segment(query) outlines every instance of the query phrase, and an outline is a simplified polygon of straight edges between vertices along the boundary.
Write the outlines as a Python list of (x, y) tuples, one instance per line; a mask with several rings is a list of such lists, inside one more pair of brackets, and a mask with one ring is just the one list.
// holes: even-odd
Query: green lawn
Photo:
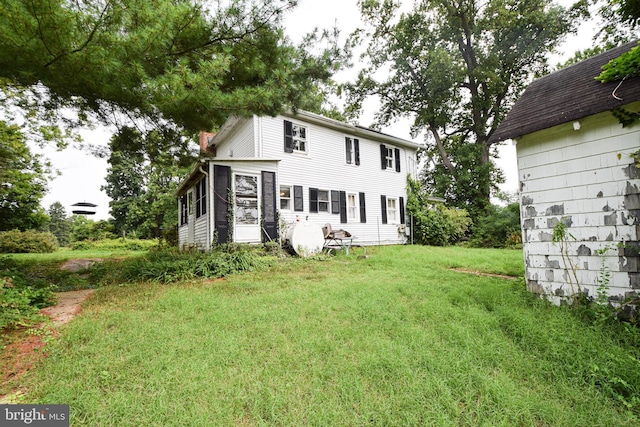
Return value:
[(61, 330), (60, 338), (48, 347), (49, 357), (22, 380), (28, 391), (25, 402), (70, 403), (72, 425), (106, 426), (351, 425), (473, 425), (592, 426), (635, 425), (638, 403), (632, 399), (640, 386), (639, 350), (606, 330), (587, 325), (568, 311), (539, 302), (523, 291), (524, 281), (474, 275), (451, 270), (457, 268), (523, 276), (521, 251), (406, 246), (369, 249), (370, 259), (339, 256), (324, 260), (284, 260), (264, 271), (231, 276), (223, 280), (164, 285), (148, 283), (101, 288), (86, 305), (82, 314)]

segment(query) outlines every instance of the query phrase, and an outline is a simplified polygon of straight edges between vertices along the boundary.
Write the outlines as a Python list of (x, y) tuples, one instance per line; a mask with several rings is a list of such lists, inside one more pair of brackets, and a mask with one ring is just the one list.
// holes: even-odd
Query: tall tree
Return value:
[(132, 127), (125, 127), (112, 137), (109, 146), (111, 152), (108, 159), (109, 166), (106, 179), (107, 183), (103, 188), (112, 200), (110, 202), (111, 214), (117, 234), (127, 233), (136, 235), (143, 238), (160, 237), (162, 230), (174, 228), (177, 223), (177, 210), (175, 204), (175, 191), (179, 182), (185, 175), (198, 156), (192, 149), (195, 145), (190, 138), (185, 137), (176, 131), (164, 130), (155, 130), (145, 134)]
[[(304, 46), (313, 46), (319, 36), (308, 38), (303, 46), (293, 46), (282, 34), (282, 16), (296, 4), (297, 0), (230, 0), (226, 2), (201, 0), (4, 0), (0, 13), (0, 97), (5, 108), (21, 108), (26, 119), (42, 119), (54, 127), (37, 127), (49, 139), (62, 139), (67, 135), (55, 126), (74, 126), (95, 117), (111, 123), (117, 117), (149, 120), (159, 125), (169, 123), (191, 131), (208, 130), (220, 125), (231, 114), (276, 114), (287, 106), (304, 107), (308, 93), (316, 91), (316, 83), (326, 81), (339, 66), (341, 53), (332, 47), (312, 55)], [(68, 111), (78, 112), (76, 117), (68, 116)]]
[(49, 206), (48, 213), (49, 218), (48, 229), (57, 239), (60, 246), (66, 246), (70, 243), (71, 235), (71, 221), (67, 216), (64, 206), (59, 202), (55, 202)]
[(426, 184), (436, 195), (445, 197), (456, 206), (466, 208), (474, 218), (481, 214), (489, 204), (491, 190), (502, 176), (491, 161), (496, 155), (496, 147), (488, 141), (516, 97), (534, 75), (545, 72), (547, 57), (574, 27), (573, 20), (580, 8), (568, 11), (548, 0), (415, 0), (411, 12), (399, 13), (400, 2), (392, 0), (360, 0), (359, 4), (366, 27), (356, 32), (352, 38), (354, 45), (368, 42), (363, 57), (367, 62), (356, 83), (347, 87), (350, 114), (358, 114), (364, 100), (373, 95), (379, 97), (381, 106), (376, 118), (379, 124), (386, 124), (400, 117), (410, 117), (413, 121), (411, 130), (414, 135), (425, 131), (427, 147), (423, 154), (431, 164)]
[(32, 154), (19, 128), (14, 125), (8, 125), (5, 121), (0, 121), (0, 232), (15, 229), (23, 230), (36, 229), (46, 223), (47, 217), (44, 211), (40, 206), (40, 202), (47, 190), (46, 183), (52, 172), (49, 164), (43, 160), (41, 156)]

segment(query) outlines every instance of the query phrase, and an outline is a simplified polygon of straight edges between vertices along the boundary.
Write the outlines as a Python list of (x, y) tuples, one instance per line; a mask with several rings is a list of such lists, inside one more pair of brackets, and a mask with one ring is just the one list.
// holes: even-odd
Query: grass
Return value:
[(24, 401), (71, 404), (71, 425), (111, 426), (174, 425), (537, 425), (633, 425), (638, 422), (633, 397), (640, 386), (637, 342), (624, 341), (607, 329), (585, 324), (568, 310), (552, 307), (524, 292), (522, 281), (479, 276), (450, 270), (454, 268), (523, 276), (522, 255), (519, 251), (410, 247), (371, 248), (369, 259), (339, 256), (323, 260), (286, 260), (267, 269), (217, 280), (181, 282), (177, 284), (141, 283), (102, 288), (86, 304), (82, 315), (61, 330), (60, 338), (48, 347), (49, 357), (22, 380), (28, 392)]

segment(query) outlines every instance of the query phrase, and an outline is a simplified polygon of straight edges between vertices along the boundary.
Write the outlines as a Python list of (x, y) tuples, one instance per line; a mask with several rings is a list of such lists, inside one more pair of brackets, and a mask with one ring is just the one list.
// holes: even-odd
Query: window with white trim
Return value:
[(330, 199), (329, 196), (330, 192), (327, 190), (318, 190), (318, 212), (329, 212), (330, 203)]
[(306, 126), (298, 124), (285, 120), (284, 123), (284, 151), (290, 153), (297, 152), (306, 154), (308, 151), (308, 130)]
[(395, 198), (388, 197), (386, 201), (387, 201), (387, 222), (391, 224), (394, 223), (398, 223), (399, 219), (398, 218), (398, 200), (399, 199)]
[(279, 193), (280, 197), (280, 210), (288, 211), (292, 210), (292, 186), (282, 185), (281, 184)]
[(346, 163), (349, 164), (360, 165), (360, 160), (359, 141), (357, 138), (345, 137), (345, 145)]
[(386, 148), (386, 157), (385, 155), (386, 163), (386, 169), (393, 169), (395, 164), (394, 152), (394, 148)]
[(358, 216), (360, 207), (358, 201), (358, 195), (350, 193), (347, 196), (347, 218), (349, 222), (359, 222)]

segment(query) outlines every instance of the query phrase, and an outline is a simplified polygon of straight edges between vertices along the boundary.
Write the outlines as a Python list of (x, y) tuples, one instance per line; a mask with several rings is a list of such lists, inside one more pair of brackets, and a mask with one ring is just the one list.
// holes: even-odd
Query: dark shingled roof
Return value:
[(615, 99), (612, 94), (619, 82), (601, 83), (593, 79), (600, 74), (603, 65), (637, 45), (637, 42), (631, 42), (588, 59), (569, 67), (540, 78), (531, 83), (515, 104), (504, 120), (490, 138), (488, 142), (496, 142), (517, 137), (561, 124), (578, 120), (584, 117), (619, 107), (640, 100), (640, 76), (625, 80), (615, 93), (622, 101)]

